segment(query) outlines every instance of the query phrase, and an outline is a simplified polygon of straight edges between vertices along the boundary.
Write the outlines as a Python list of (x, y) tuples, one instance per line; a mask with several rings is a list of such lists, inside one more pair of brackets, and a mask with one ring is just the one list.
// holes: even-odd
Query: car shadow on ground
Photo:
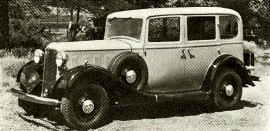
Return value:
[[(113, 109), (111, 114), (114, 115), (111, 117), (115, 119), (113, 120), (133, 120), (146, 119), (165, 118), (179, 116), (181, 117), (186, 116), (194, 116), (206, 113), (209, 113), (222, 112), (226, 110), (220, 110), (216, 109), (210, 104), (206, 102), (186, 102), (184, 103), (180, 103), (176, 104), (172, 103), (167, 103), (147, 105), (138, 105), (128, 106), (118, 107)], [(244, 108), (245, 107), (253, 108), (261, 104), (259, 103), (254, 103), (247, 101), (243, 100), (241, 101), (240, 101), (239, 105), (233, 109), (231, 110), (239, 110)]]
[(23, 120), (33, 124), (34, 125), (45, 128), (51, 130), (67, 130), (70, 128), (66, 127), (65, 122), (62, 116), (62, 115), (59, 110), (49, 110), (45, 112), (44, 112), (39, 116), (34, 116), (26, 114), (19, 114), (20, 118), (24, 119)]
[[(171, 103), (159, 103), (151, 104), (122, 106), (112, 107), (110, 111), (111, 115), (110, 120), (106, 121), (103, 125), (104, 126), (116, 120), (126, 121), (131, 120), (149, 119), (166, 118), (178, 116), (180, 117), (189, 116), (194, 116), (206, 113), (208, 113), (223, 112), (212, 107), (209, 103), (203, 102), (185, 102), (183, 103), (177, 103), (179, 104)], [(55, 111), (46, 112), (43, 116), (38, 117), (28, 116), (27, 114), (19, 116), (24, 120), (37, 126), (41, 126), (48, 129), (53, 130), (68, 130), (69, 128), (65, 126), (65, 123), (61, 114), (59, 110), (55, 110)], [(246, 107), (253, 108), (262, 104), (258, 103), (253, 103), (248, 101), (242, 100), (239, 105), (234, 109), (232, 110), (238, 110), (242, 109)]]

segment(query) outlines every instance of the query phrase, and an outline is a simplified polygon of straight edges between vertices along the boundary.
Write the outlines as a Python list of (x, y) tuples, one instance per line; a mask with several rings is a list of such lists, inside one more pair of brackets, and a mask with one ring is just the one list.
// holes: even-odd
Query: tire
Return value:
[(237, 104), (239, 104), (242, 94), (242, 81), (240, 77), (234, 70), (230, 69), (222, 69), (225, 71), (221, 71), (219, 75), (214, 81), (214, 88), (212, 93), (213, 97), (213, 101), (216, 108), (222, 110), (226, 110), (235, 108)]
[[(114, 57), (110, 63), (108, 67), (108, 70), (112, 72), (112, 74), (119, 78), (121, 80), (125, 83), (131, 87), (131, 89), (139, 90), (143, 90), (143, 88), (147, 85), (148, 81), (148, 69), (146, 64), (143, 58), (138, 55), (138, 54), (130, 52), (123, 52)], [(131, 80), (127, 78), (129, 73), (135, 73), (135, 79)]]
[[(106, 91), (101, 86), (92, 84), (87, 84), (87, 82), (79, 83), (78, 81), (77, 84), (75, 82), (74, 88), (70, 93), (66, 94), (66, 96), (62, 98), (60, 109), (61, 112), (68, 126), (72, 128), (79, 129), (87, 129), (99, 127), (101, 125), (102, 125), (107, 115), (109, 110), (109, 106), (108, 97)], [(84, 102), (89, 101), (90, 99), (93, 104), (92, 108), (93, 107), (92, 111), (87, 110), (85, 111), (89, 111), (90, 112), (85, 112), (83, 108)]]

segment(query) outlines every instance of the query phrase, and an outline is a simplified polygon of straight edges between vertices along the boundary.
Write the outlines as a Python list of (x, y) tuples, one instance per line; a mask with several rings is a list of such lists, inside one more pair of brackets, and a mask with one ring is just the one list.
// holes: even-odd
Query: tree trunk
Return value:
[(67, 35), (69, 39), (70, 38), (72, 37), (71, 31), (71, 27), (73, 23), (73, 8), (71, 7), (69, 8), (70, 14), (70, 19), (67, 31)]
[(0, 3), (0, 49), (6, 48), (9, 47), (9, 23), (8, 8), (8, 0), (1, 0)]
[(70, 7), (69, 12), (70, 10), (70, 21), (73, 22), (73, 7)]
[(80, 7), (78, 5), (77, 10), (76, 23), (77, 24), (78, 24), (80, 17)]

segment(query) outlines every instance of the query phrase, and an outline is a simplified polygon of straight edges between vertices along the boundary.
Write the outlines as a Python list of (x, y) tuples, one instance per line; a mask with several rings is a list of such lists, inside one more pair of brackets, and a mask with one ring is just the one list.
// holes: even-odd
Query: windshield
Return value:
[(140, 38), (142, 27), (143, 20), (138, 18), (117, 18), (113, 17), (115, 18), (108, 19), (105, 36), (105, 38), (111, 38), (109, 39), (116, 38), (133, 38), (137, 40), (140, 40)]

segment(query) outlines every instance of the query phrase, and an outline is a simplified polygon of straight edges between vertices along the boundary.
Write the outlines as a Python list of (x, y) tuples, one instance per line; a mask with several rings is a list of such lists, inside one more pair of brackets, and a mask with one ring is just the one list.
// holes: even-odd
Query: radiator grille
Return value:
[(55, 50), (50, 49), (46, 49), (45, 54), (44, 62), (43, 79), (43, 85), (42, 92), (41, 96), (42, 96), (46, 97), (47, 95), (46, 90), (50, 92), (48, 92), (50, 95), (51, 88), (52, 90), (54, 83), (55, 85), (56, 79), (57, 66), (56, 63), (56, 55), (57, 51)]

